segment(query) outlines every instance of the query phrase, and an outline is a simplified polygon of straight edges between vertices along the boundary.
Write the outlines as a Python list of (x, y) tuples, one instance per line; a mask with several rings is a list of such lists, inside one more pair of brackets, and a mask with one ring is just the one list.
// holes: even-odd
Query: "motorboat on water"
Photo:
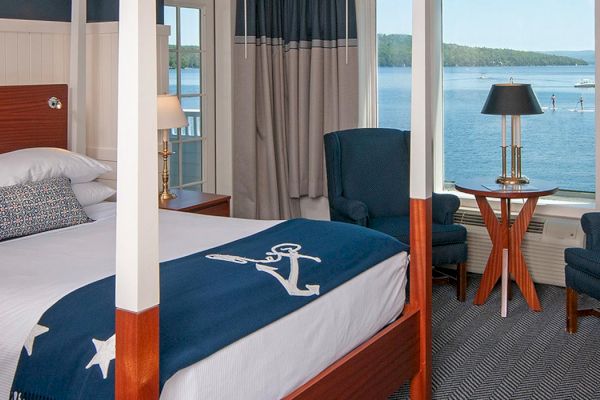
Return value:
[(595, 83), (593, 80), (589, 79), (581, 79), (579, 82), (574, 85), (574, 87), (579, 88), (595, 88)]

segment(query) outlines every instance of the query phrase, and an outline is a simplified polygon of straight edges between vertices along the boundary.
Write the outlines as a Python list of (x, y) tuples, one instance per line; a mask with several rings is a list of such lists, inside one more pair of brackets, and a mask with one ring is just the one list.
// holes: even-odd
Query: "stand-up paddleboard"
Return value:
[(568, 111), (575, 112), (583, 113), (588, 112), (595, 112), (595, 109), (571, 109)]

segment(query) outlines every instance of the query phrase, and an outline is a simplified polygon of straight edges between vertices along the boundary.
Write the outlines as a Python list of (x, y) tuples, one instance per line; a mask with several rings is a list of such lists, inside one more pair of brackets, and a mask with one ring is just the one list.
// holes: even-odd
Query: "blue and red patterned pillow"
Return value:
[(51, 230), (92, 222), (77, 199), (72, 189), (70, 179), (66, 177), (54, 177), (35, 182), (24, 183), (11, 186), (0, 187), (0, 241), (34, 234)]

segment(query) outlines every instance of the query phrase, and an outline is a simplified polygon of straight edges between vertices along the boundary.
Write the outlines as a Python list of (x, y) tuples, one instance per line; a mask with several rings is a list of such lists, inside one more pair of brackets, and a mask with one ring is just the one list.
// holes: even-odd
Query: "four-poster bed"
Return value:
[[(156, 109), (155, 9), (147, 0), (121, 2), (120, 16), (119, 101), (119, 198), (117, 206), (116, 239), (117, 243), (116, 270), (116, 360), (115, 397), (119, 399), (150, 399), (159, 397), (159, 282), (157, 182), (155, 174), (156, 156), (155, 141), (147, 139), (147, 132), (155, 132), (156, 121), (145, 116), (155, 114)], [(287, 395), (287, 399), (346, 398), (384, 398), (410, 379), (412, 399), (431, 397), (431, 199), (431, 136), (436, 109), (429, 104), (437, 97), (436, 77), (440, 66), (431, 66), (428, 59), (433, 41), (430, 36), (434, 32), (439, 5), (438, 1), (415, 2), (414, 14), (423, 24), (417, 24), (413, 40), (420, 41), (423, 51), (414, 51), (413, 66), (423, 66), (423, 73), (413, 73), (414, 84), (422, 85), (424, 98), (420, 100), (418, 90), (413, 99), (413, 122), (411, 194), (411, 227), (410, 300), (402, 311), (402, 315)], [(22, 125), (9, 124), (0, 117), (0, 132), (12, 132), (0, 136), (0, 153), (28, 147), (45, 146), (66, 147), (66, 126), (43, 131), (22, 129)], [(9, 106), (4, 94), (14, 90), (21, 91), (39, 103), (47, 93), (36, 87), (4, 88), (0, 93), (0, 116)], [(17, 144), (10, 137), (21, 137)]]
[[(403, 317), (384, 330), (382, 335), (363, 345), (293, 393), (291, 398), (317, 398), (327, 395), (335, 397), (354, 397), (338, 383), (357, 382), (364, 377), (362, 397), (376, 393), (386, 395), (406, 379), (412, 378), (411, 391), (413, 398), (428, 398), (431, 394), (431, 205), (432, 180), (431, 141), (439, 116), (438, 109), (441, 80), (441, 2), (437, 0), (414, 1), (413, 10), (413, 39), (419, 47), (413, 46), (413, 90), (412, 111), (413, 119), (411, 153), (411, 275), (412, 279), (410, 304)], [(149, 0), (137, 0), (120, 6), (119, 82), (127, 82), (119, 85), (119, 98), (124, 99), (129, 94), (135, 94), (132, 102), (119, 101), (119, 161), (121, 170), (123, 161), (131, 162), (137, 173), (153, 169), (143, 168), (144, 160), (139, 157), (130, 157), (129, 152), (139, 148), (144, 131), (156, 131), (156, 121), (143, 121), (144, 115), (156, 113), (155, 99), (148, 101), (147, 97), (154, 93), (142, 93), (146, 89), (155, 89), (156, 60), (153, 34), (155, 17)], [(156, 397), (157, 373), (154, 367), (144, 371), (130, 367), (158, 363), (158, 338), (142, 341), (142, 331), (159, 324), (157, 320), (145, 316), (158, 306), (158, 285), (142, 281), (140, 274), (158, 276), (156, 262), (152, 263), (152, 258), (130, 265), (125, 248), (123, 254), (117, 253), (117, 322), (123, 313), (136, 322), (122, 328), (121, 338), (133, 338), (134, 347), (117, 338), (117, 399)], [(392, 371), (395, 361), (399, 355), (389, 339), (394, 331), (402, 338), (409, 330), (408, 326), (414, 328), (405, 338), (418, 337), (418, 350), (411, 359), (415, 368), (409, 368), (401, 378)], [(119, 176), (119, 193), (124, 210), (151, 208), (139, 187), (131, 188), (138, 181), (138, 175)], [(156, 192), (155, 184), (149, 179), (146, 186)], [(147, 149), (147, 157), (156, 151)], [(126, 233), (128, 227), (122, 225), (121, 230)], [(155, 237), (147, 238), (151, 246)], [(409, 324), (414, 317), (419, 323)], [(136, 294), (134, 299), (129, 294), (130, 290)], [(139, 48), (146, 48), (147, 52), (139, 52)], [(119, 296), (130, 298), (122, 302)], [(150, 211), (147, 217), (155, 219)], [(402, 332), (403, 324), (408, 327)], [(129, 141), (132, 136), (138, 140)], [(120, 331), (117, 324), (117, 337)]]

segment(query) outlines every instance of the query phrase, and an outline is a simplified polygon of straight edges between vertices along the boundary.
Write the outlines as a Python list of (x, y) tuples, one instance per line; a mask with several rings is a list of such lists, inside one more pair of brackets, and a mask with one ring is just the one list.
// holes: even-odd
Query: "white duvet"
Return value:
[[(388, 259), (293, 313), (220, 350), (209, 357), (180, 371), (168, 380), (161, 394), (161, 399), (272, 399), (281, 398), (311, 378), (371, 336), (400, 314), (404, 304), (408, 257), (405, 252)], [(0, 398), (7, 398), (21, 350), (31, 330), (45, 311), (66, 294), (92, 282), (114, 274), (115, 256), (115, 203), (102, 203), (85, 209), (96, 222), (0, 243)], [(275, 225), (278, 221), (245, 220), (160, 211), (160, 260), (165, 261), (208, 249), (247, 236)], [(109, 371), (114, 373), (114, 361)]]

